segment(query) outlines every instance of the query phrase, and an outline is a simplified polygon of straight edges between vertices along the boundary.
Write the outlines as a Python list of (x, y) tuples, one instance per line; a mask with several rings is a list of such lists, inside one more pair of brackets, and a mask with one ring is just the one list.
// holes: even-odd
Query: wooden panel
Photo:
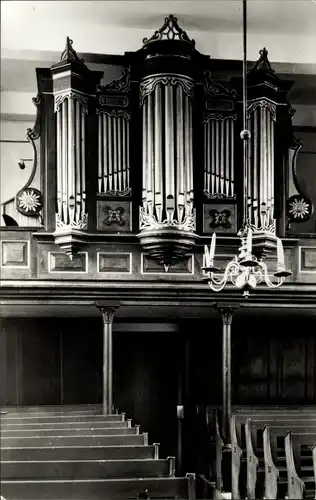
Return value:
[(313, 324), (311, 320), (299, 318), (293, 318), (289, 321), (286, 317), (281, 320), (270, 318), (259, 322), (254, 320), (252, 324), (244, 319), (234, 323), (232, 338), (233, 344), (233, 355), (232, 353), (234, 400), (234, 404), (313, 404), (315, 400), (316, 383), (315, 370), (315, 340), (313, 334)]
[(118, 407), (123, 409), (134, 418), (135, 423), (141, 424), (141, 428), (149, 432), (150, 442), (161, 442), (161, 456), (172, 455), (176, 452), (176, 434), (177, 376), (176, 358), (177, 354), (177, 337), (175, 333), (150, 332), (132, 333), (116, 332), (113, 339), (114, 345), (114, 399)]
[(203, 203), (203, 232), (206, 234), (211, 234), (214, 232), (233, 234), (237, 232), (237, 205), (232, 203)]
[(1, 325), (0, 332), (0, 348), (1, 352), (0, 356), (1, 360), (0, 377), (0, 405), (15, 405), (19, 404), (19, 388), (18, 384), (19, 374), (18, 345), (18, 337), (17, 320), (1, 319), (0, 324)]
[(43, 320), (38, 318), (35, 320), (21, 320), (19, 327), (19, 377), (20, 399), (19, 405), (37, 405), (60, 404), (61, 400), (60, 391), (60, 351), (59, 334), (57, 328), (57, 324), (53, 319)]
[(63, 320), (62, 331), (62, 362), (63, 384), (63, 404), (72, 404), (101, 403), (102, 397), (102, 360), (103, 350), (102, 323), (101, 319), (87, 319), (81, 318), (80, 320), (72, 319)]
[(147, 255), (142, 253), (141, 256), (141, 274), (163, 274), (167, 275), (172, 274), (194, 274), (194, 255), (187, 256), (169, 268), (168, 272), (165, 272), (163, 266), (157, 263), (157, 261), (151, 258)]
[(117, 201), (111, 200), (97, 200), (97, 230), (104, 232), (115, 232), (122, 233), (130, 232), (132, 228), (131, 225), (132, 221), (131, 212), (131, 202), (124, 200)]
[(88, 272), (88, 254), (85, 252), (79, 253), (73, 257), (73, 260), (66, 254), (62, 252), (48, 252), (48, 266), (49, 272), (67, 272), (71, 273), (78, 272)]
[(108, 253), (98, 252), (98, 272), (103, 273), (132, 273), (132, 253)]
[(1, 265), (5, 267), (29, 267), (29, 241), (2, 241), (2, 260)]
[(242, 321), (236, 321), (232, 330), (233, 342), (235, 343), (233, 364), (234, 368), (234, 377), (238, 384), (237, 384), (234, 403), (246, 404), (248, 402), (255, 403), (268, 400), (269, 386), (269, 340), (267, 337), (266, 327), (257, 325), (257, 327), (245, 318)]
[(307, 247), (299, 247), (299, 272), (304, 273), (316, 273), (316, 247), (309, 247), (305, 246)]

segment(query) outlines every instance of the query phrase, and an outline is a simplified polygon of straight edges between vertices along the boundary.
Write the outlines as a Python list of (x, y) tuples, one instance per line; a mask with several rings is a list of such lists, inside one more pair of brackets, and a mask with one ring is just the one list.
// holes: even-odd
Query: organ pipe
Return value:
[(274, 214), (274, 137), (275, 115), (275, 106), (267, 101), (260, 101), (250, 104), (248, 110), (248, 129), (253, 131), (249, 142), (248, 163), (248, 178), (252, 178), (252, 189), (248, 191), (248, 216), (251, 224), (256, 228), (260, 230), (264, 230), (275, 231)]
[(173, 78), (169, 76), (146, 77), (147, 81), (141, 82), (141, 96), (143, 123), (143, 199), (141, 228), (149, 225), (164, 224), (170, 224), (182, 226), (187, 224), (189, 228), (193, 228), (193, 212), (193, 153), (192, 130), (192, 93), (193, 81), (187, 77), (179, 77), (178, 75)]
[[(98, 181), (98, 189), (99, 193), (110, 195), (119, 195), (123, 196), (129, 193), (130, 189), (129, 182), (129, 172), (130, 168), (129, 161), (129, 122), (130, 118), (129, 113), (98, 110)], [(143, 144), (143, 155), (145, 158), (145, 151), (146, 145)]]
[(205, 155), (204, 164), (204, 193), (207, 198), (235, 198), (234, 185), (234, 122), (236, 119), (236, 115), (221, 115), (209, 113), (211, 114), (205, 114), (204, 121)]
[(87, 216), (85, 210), (85, 120), (86, 114), (85, 101), (81, 102), (77, 98), (75, 93), (63, 96), (57, 96), (55, 100), (56, 121), (57, 153), (57, 210), (56, 219), (57, 227), (71, 227), (83, 229), (86, 228)]

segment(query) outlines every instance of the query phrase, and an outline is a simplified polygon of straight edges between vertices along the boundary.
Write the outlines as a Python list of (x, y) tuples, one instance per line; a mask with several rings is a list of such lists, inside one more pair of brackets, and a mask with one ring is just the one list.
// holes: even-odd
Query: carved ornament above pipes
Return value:
[(166, 40), (169, 41), (178, 41), (185, 42), (193, 46), (195, 45), (195, 41), (190, 39), (185, 31), (178, 25), (178, 18), (172, 15), (168, 15), (170, 16), (166, 17), (163, 25), (160, 29), (155, 31), (151, 38), (143, 38), (143, 44), (147, 45), (153, 42)]

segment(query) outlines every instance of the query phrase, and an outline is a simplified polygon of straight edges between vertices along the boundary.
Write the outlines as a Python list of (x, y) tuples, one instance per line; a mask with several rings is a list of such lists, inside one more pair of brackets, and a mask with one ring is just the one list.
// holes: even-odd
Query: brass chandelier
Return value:
[[(216, 244), (216, 235), (214, 231), (210, 246), (205, 246), (204, 251), (202, 272), (212, 291), (220, 292), (227, 284), (231, 284), (243, 291), (243, 296), (248, 297), (251, 290), (261, 283), (265, 283), (270, 288), (278, 288), (283, 284), (286, 277), (291, 276), (292, 272), (286, 269), (285, 264), (282, 240), (276, 236), (275, 222), (273, 218), (274, 189), (273, 184), (273, 161), (269, 167), (267, 160), (264, 166), (260, 165), (257, 173), (253, 173), (249, 168), (249, 142), (252, 138), (247, 126), (249, 118), (249, 111), (247, 107), (247, 11), (246, 0), (243, 0), (243, 129), (240, 135), (243, 142), (244, 198), (244, 210), (242, 227), (237, 234), (241, 240), (241, 245), (238, 252), (222, 271), (214, 265)], [(253, 186), (256, 181), (260, 195), (257, 200), (256, 213), (261, 215), (249, 216), (249, 201), (251, 195), (249, 186)], [(277, 264), (275, 273), (269, 272), (267, 265), (263, 260), (266, 254), (277, 248)], [(264, 179), (264, 167), (268, 171)], [(272, 273), (275, 279), (270, 278)], [(259, 197), (262, 201), (259, 205)], [(263, 53), (267, 53), (264, 48)], [(254, 182), (253, 178), (257, 175)]]

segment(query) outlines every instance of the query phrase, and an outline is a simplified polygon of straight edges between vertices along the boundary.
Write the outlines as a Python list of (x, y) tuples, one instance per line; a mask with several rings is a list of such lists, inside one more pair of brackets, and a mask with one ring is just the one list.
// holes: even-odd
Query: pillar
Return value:
[(217, 309), (221, 316), (222, 322), (222, 434), (225, 440), (226, 445), (231, 444), (230, 433), (231, 403), (231, 328), (232, 320), (235, 308), (228, 306), (216, 306)]
[(112, 332), (112, 328), (114, 315), (119, 306), (118, 304), (106, 304), (98, 303), (96, 304), (102, 315), (103, 323), (103, 391), (102, 400), (103, 414), (107, 415), (112, 413), (113, 405), (113, 355)]

